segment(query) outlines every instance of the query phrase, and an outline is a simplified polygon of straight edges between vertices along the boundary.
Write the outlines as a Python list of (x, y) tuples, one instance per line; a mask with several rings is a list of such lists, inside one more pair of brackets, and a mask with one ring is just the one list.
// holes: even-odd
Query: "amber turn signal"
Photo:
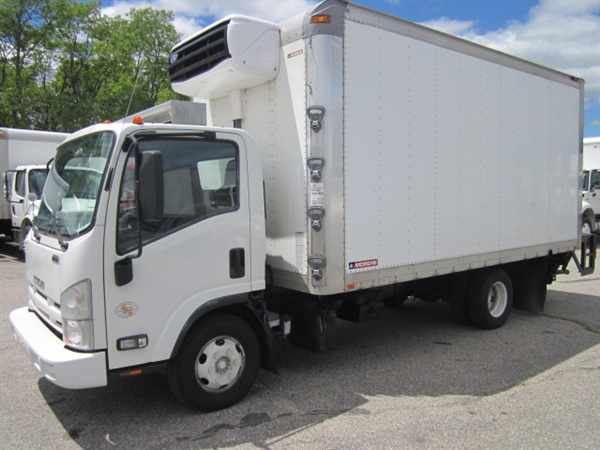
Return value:
[(140, 115), (135, 115), (132, 120), (132, 123), (138, 125), (143, 125), (144, 123), (144, 118)]
[(331, 16), (329, 15), (315, 15), (311, 16), (311, 23), (314, 24), (329, 24), (331, 21)]

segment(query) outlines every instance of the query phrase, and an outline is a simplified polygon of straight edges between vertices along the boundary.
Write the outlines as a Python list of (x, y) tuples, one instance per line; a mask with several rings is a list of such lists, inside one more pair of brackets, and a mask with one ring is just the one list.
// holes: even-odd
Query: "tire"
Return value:
[(474, 325), (482, 329), (495, 329), (501, 327), (507, 321), (512, 309), (513, 299), (513, 289), (511, 280), (507, 273), (501, 269), (491, 269), (480, 273), (473, 278), (470, 284), (468, 303), (468, 310), (470, 319)]
[(261, 355), (259, 341), (252, 327), (244, 320), (237, 316), (226, 314), (213, 314), (199, 322), (188, 335), (179, 353), (169, 366), (169, 385), (175, 397), (191, 408), (207, 412), (226, 408), (238, 402), (246, 396), (256, 379), (260, 365)]

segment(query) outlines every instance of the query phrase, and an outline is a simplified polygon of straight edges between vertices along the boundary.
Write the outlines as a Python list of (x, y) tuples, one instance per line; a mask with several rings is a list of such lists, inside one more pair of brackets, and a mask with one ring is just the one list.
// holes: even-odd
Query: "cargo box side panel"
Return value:
[[(449, 271), (476, 263), (479, 255), (494, 255), (495, 259), (535, 257), (537, 253), (573, 244), (578, 235), (578, 194), (580, 92), (577, 87), (372, 26), (347, 20), (345, 38), (345, 240), (347, 272), (351, 274), (404, 267), (411, 270), (386, 272), (392, 282), (438, 273), (438, 261)], [(478, 258), (482, 264), (494, 263), (492, 259)]]
[[(292, 275), (283, 277), (287, 280), (277, 285), (292, 283), (294, 288), (300, 288), (307, 270), (306, 169), (306, 101), (304, 40), (298, 40), (283, 47), (281, 54), (281, 68), (277, 79), (242, 92), (243, 110), (243, 128), (249, 132), (255, 140), (262, 155), (266, 202), (267, 256), (269, 265), (275, 270)], [(230, 99), (226, 96), (210, 102), (210, 121), (213, 125), (230, 127), (233, 121)]]

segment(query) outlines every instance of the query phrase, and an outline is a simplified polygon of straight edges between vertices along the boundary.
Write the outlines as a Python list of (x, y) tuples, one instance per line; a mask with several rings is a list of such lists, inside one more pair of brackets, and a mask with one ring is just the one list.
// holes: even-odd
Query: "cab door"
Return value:
[(12, 187), (10, 190), (10, 199), (12, 223), (13, 228), (19, 228), (25, 216), (26, 210), (25, 212), (26, 182), (26, 170), (17, 170), (13, 176)]
[(590, 190), (586, 194), (584, 198), (589, 202), (592, 208), (596, 214), (600, 214), (600, 170), (592, 170), (590, 174)]
[[(236, 135), (218, 133), (217, 138), (200, 134), (182, 136), (157, 134), (151, 137), (140, 138), (137, 150), (122, 151), (116, 168), (105, 228), (105, 292), (109, 367), (113, 369), (169, 359), (173, 345), (186, 321), (196, 309), (210, 301), (249, 292), (251, 288), (251, 274), (249, 269), (250, 235), (246, 158), (243, 140)], [(141, 159), (135, 155), (150, 151), (162, 154), (162, 188), (157, 192), (156, 201), (162, 203), (162, 217), (151, 221), (139, 220), (136, 191), (136, 167)], [(119, 349), (121, 339), (141, 335), (143, 348), (129, 350)], [(122, 280), (123, 266), (129, 266), (132, 275)], [(137, 251), (141, 230), (141, 254)]]

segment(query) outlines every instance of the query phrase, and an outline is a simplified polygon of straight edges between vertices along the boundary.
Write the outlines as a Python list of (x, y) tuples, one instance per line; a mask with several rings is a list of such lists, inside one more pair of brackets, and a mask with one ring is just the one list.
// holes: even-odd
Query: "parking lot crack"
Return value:
[(600, 330), (596, 328), (589, 324), (579, 320), (550, 314), (546, 313), (541, 313), (542, 316), (557, 320), (568, 322), (576, 325), (591, 333), (595, 334), (600, 335)]

